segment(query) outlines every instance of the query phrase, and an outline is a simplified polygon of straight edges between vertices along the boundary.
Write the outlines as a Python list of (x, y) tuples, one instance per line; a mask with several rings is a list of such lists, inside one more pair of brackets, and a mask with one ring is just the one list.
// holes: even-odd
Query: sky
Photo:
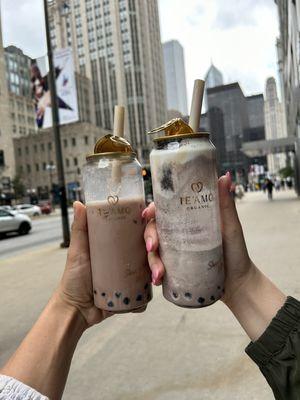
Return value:
[[(174, 39), (178, 40), (184, 48), (188, 98), (190, 104), (194, 79), (204, 79), (211, 62), (223, 73), (224, 83), (238, 81), (246, 95), (254, 94), (263, 92), (267, 76), (277, 76), (276, 37), (278, 37), (278, 19), (276, 5), (274, 0), (158, 0), (162, 41)], [(4, 45), (14, 44), (22, 49), (25, 53), (34, 58), (45, 54), (46, 50), (42, 0), (0, 0), (1, 4), (2, 25)]]

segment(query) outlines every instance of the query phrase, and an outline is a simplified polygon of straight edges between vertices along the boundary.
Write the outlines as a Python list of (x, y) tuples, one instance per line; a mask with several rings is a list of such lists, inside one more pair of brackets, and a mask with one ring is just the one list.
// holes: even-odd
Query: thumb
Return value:
[(222, 228), (223, 233), (225, 236), (229, 236), (237, 230), (241, 230), (241, 227), (236, 208), (234, 200), (230, 192), (230, 189), (232, 184), (231, 177), (228, 171), (224, 176), (220, 177), (218, 182), (219, 194), (220, 208)]
[(71, 239), (69, 252), (71, 256), (74, 253), (78, 254), (86, 252), (88, 248), (88, 240), (87, 223), (86, 208), (81, 202), (77, 201), (73, 203), (74, 213), (74, 220), (72, 225), (71, 234)]

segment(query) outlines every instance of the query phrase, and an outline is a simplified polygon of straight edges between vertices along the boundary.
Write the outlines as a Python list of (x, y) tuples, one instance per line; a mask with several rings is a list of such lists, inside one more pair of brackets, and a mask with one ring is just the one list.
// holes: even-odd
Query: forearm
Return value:
[(262, 335), (286, 300), (286, 296), (259, 270), (254, 265), (244, 282), (226, 302), (226, 304), (235, 316), (251, 340), (255, 341)]
[(1, 370), (1, 374), (11, 376), (32, 387), (53, 400), (60, 399), (65, 385), (69, 370), (72, 357), (77, 344), (86, 326), (86, 323), (81, 315), (74, 307), (67, 305), (60, 301), (59, 295), (55, 294), (50, 300), (48, 304), (36, 323), (25, 338), (15, 353)]

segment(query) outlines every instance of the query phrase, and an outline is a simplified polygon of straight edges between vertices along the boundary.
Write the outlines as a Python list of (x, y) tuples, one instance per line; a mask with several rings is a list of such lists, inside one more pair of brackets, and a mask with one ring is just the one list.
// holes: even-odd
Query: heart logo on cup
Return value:
[(203, 183), (199, 181), (199, 182), (192, 183), (191, 185), (191, 189), (196, 193), (200, 193), (203, 188)]
[(110, 205), (115, 205), (117, 204), (119, 200), (118, 196), (111, 195), (107, 197), (107, 200)]

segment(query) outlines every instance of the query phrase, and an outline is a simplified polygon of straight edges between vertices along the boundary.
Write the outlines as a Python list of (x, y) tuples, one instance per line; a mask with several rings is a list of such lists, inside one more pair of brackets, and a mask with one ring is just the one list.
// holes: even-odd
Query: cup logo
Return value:
[(196, 193), (200, 193), (202, 191), (203, 187), (203, 183), (199, 181), (199, 182), (192, 183), (191, 185), (191, 189)]
[(107, 197), (107, 200), (110, 205), (116, 205), (118, 203), (119, 199), (117, 195), (113, 196), (115, 195), (111, 195)]

